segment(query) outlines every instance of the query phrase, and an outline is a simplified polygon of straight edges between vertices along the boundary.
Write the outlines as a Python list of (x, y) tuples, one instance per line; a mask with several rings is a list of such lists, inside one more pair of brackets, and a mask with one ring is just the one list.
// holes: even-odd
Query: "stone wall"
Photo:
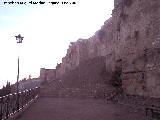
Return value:
[[(57, 78), (62, 76), (63, 74), (67, 73), (72, 70), (76, 68), (80, 63), (86, 60), (88, 60), (90, 55), (89, 54), (89, 50), (92, 46), (91, 47), (89, 43), (91, 43), (86, 39), (80, 39), (75, 42), (71, 42), (69, 46), (69, 50), (68, 48), (66, 56), (62, 58), (62, 62), (59, 66), (59, 63), (56, 68), (58, 69), (56, 69), (57, 73)], [(90, 54), (94, 55), (94, 50), (92, 54), (92, 49)], [(94, 46), (96, 46), (95, 44)]]
[(43, 81), (51, 81), (55, 79), (56, 79), (56, 70), (54, 69), (49, 69), (41, 68), (40, 73), (40, 80)]
[[(122, 61), (122, 69), (123, 75), (122, 73), (123, 87), (124, 90), (127, 94), (136, 95), (154, 97), (160, 97), (159, 87), (160, 89), (160, 87), (158, 83), (159, 79), (159, 70), (158, 65), (159, 57), (158, 50), (159, 46), (160, 24), (160, 16), (159, 18), (160, 10), (160, 1), (156, 0), (153, 1), (149, 0), (122, 0), (122, 3), (121, 3), (116, 7), (114, 11), (119, 8), (120, 14), (117, 23), (118, 24), (120, 24), (119, 31), (119, 41), (117, 38), (117, 42), (119, 42), (119, 48), (118, 52), (121, 57)], [(115, 51), (117, 55), (118, 54), (116, 49)], [(114, 14), (118, 17), (116, 12)]]
[(158, 98), (160, 97), (160, 84), (159, 80), (160, 76), (159, 72), (160, 58), (160, 16), (159, 18), (160, 12), (160, 0), (115, 0), (114, 9), (112, 13), (112, 17), (103, 23), (105, 24), (93, 36), (88, 39), (79, 39), (77, 42), (71, 43), (66, 55), (62, 60), (61, 66), (56, 69), (58, 77), (59, 77), (66, 73), (76, 68), (80, 63), (93, 58), (102, 56), (106, 57), (106, 70), (108, 75), (108, 79), (110, 79), (117, 63), (120, 59), (122, 66), (122, 76), (121, 74), (122, 81), (122, 85), (123, 89), (126, 94), (135, 95), (146, 96)]

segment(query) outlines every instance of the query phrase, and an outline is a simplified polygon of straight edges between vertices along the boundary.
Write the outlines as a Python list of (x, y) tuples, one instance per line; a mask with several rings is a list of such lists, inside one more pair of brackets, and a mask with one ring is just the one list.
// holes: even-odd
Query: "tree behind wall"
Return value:
[(3, 86), (2, 90), (1, 88), (0, 91), (0, 97), (7, 95), (11, 93), (11, 87), (10, 82), (7, 82), (6, 86)]

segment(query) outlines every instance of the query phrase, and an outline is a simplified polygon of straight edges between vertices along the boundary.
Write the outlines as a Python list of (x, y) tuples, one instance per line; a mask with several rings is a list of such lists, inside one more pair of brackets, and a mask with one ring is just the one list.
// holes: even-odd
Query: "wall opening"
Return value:
[[(123, 92), (122, 91), (122, 81), (121, 77), (122, 71), (122, 60), (120, 59), (116, 61), (115, 70), (112, 75), (111, 79), (111, 83), (113, 87), (117, 88), (118, 92)], [(120, 90), (121, 91), (119, 91), (119, 90)]]

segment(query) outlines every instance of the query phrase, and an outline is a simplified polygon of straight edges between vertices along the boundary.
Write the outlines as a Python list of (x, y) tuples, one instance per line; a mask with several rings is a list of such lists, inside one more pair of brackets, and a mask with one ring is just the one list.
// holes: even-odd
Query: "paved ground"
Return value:
[(28, 109), (16, 118), (16, 120), (146, 120), (142, 111), (137, 111), (130, 107), (126, 106), (111, 104), (112, 103), (108, 104), (105, 100), (85, 99), (78, 99), (58, 98), (40, 98), (42, 99), (38, 99), (37, 102), (33, 103)]

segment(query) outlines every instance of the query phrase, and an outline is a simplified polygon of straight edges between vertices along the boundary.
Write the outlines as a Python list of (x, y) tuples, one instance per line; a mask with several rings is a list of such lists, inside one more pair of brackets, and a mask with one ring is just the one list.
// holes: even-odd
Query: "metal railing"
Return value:
[(38, 87), (31, 89), (20, 92), (17, 94), (18, 93), (11, 94), (1, 97), (0, 98), (0, 120), (5, 120), (9, 118), (9, 116), (10, 116), (18, 112), (26, 106), (31, 102), (38, 97), (39, 92), (40, 88)]

